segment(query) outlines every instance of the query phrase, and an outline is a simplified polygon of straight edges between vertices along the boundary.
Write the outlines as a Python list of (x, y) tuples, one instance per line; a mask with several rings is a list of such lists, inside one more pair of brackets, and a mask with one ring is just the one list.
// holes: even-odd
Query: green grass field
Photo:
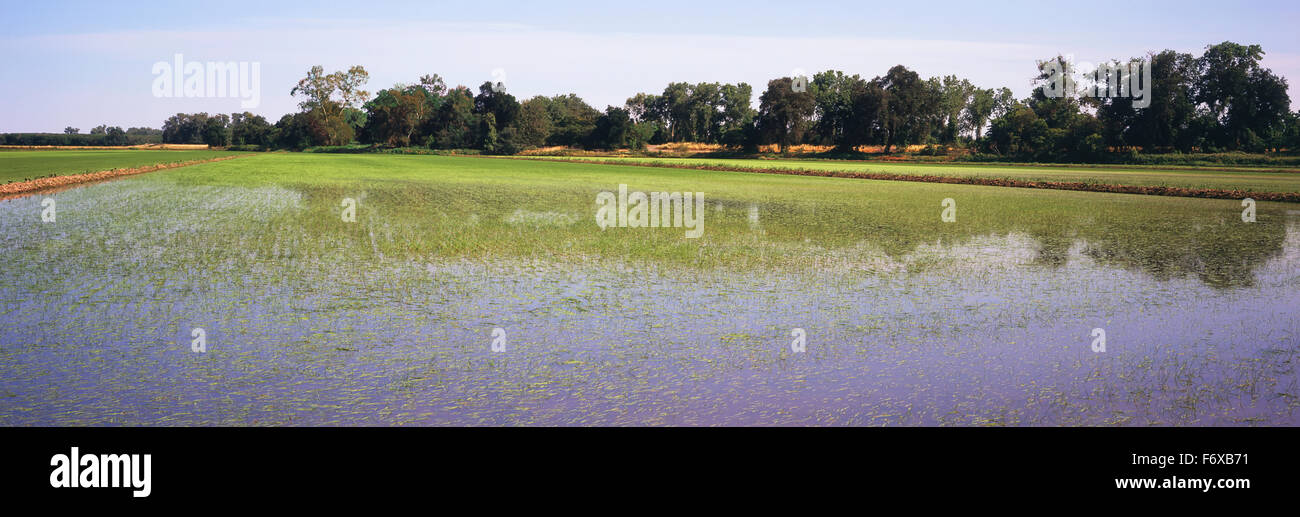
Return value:
[[(619, 259), (726, 268), (799, 268), (816, 258), (868, 249), (896, 257), (929, 242), (957, 243), (984, 235), (1029, 234), (1039, 243), (1044, 261), (1061, 256), (1073, 241), (1085, 238), (1112, 260), (1167, 275), (1194, 272), (1226, 280), (1244, 275), (1243, 262), (1275, 253), (1283, 237), (1282, 217), (1289, 204), (1259, 203), (1257, 223), (1242, 224), (1240, 201), (795, 176), (468, 157), (270, 154), (161, 172), (140, 181), (174, 182), (184, 186), (277, 186), (302, 193), (306, 207), (273, 224), (305, 230), (308, 244), (342, 237), (387, 256), (472, 258)], [(617, 190), (620, 183), (641, 191), (689, 191), (706, 193), (705, 232), (701, 239), (685, 239), (681, 228), (600, 230), (594, 221), (596, 193)], [(357, 211), (360, 224), (340, 225), (341, 200), (348, 197), (361, 199)], [(941, 222), (941, 201), (947, 197), (957, 201), (957, 222)], [(751, 224), (750, 211), (756, 210), (759, 221)]]
[(130, 168), (157, 164), (207, 159), (235, 154), (227, 151), (199, 150), (129, 150), (26, 150), (0, 151), (0, 183), (29, 180), (52, 175), (81, 174), (119, 168)]
[[(302, 234), (303, 253), (327, 253), (342, 240), (377, 256), (456, 259), (626, 260), (697, 267), (749, 270), (759, 268), (800, 269), (830, 258), (866, 267), (883, 258), (893, 260), (924, 245), (964, 243), (980, 236), (1022, 234), (1032, 237), (1045, 264), (1061, 258), (1075, 241), (1087, 240), (1100, 258), (1165, 276), (1194, 273), (1224, 285), (1249, 279), (1249, 264), (1276, 253), (1284, 236), (1283, 219), (1291, 204), (1259, 203), (1257, 223), (1242, 223), (1240, 201), (730, 172), (550, 161), (407, 155), (273, 153), (152, 173), (130, 181), (185, 187), (272, 187), (296, 191), (303, 199), (303, 209), (279, 213), (256, 227), (216, 229), (214, 239), (238, 239), (226, 245), (268, 251), (285, 233)], [(704, 192), (704, 236), (687, 240), (683, 228), (599, 228), (595, 220), (597, 193), (617, 190), (621, 183), (633, 191)], [(98, 153), (100, 167), (129, 156), (138, 162), (215, 156), (208, 152), (158, 151), (127, 155), (101, 151), (74, 152), (40, 151), (15, 155), (32, 174), (80, 167)], [(344, 198), (358, 199), (358, 224), (339, 224)], [(956, 201), (956, 222), (946, 223), (940, 219), (945, 197)], [(1127, 174), (1113, 171), (1063, 170), (1061, 174)], [(1183, 173), (1166, 173), (1173, 183)], [(907, 267), (922, 270), (926, 264), (910, 263)], [(249, 241), (247, 231), (261, 238)]]
[(1035, 181), (1078, 182), (1117, 185), (1163, 186), (1188, 188), (1233, 189), (1267, 192), (1300, 192), (1300, 172), (1291, 172), (1174, 169), (1169, 170), (1147, 167), (1066, 167), (1058, 166), (902, 163), (823, 160), (780, 159), (773, 160), (759, 159), (623, 157), (544, 157), (545, 159), (579, 161), (629, 161), (639, 163), (737, 167), (861, 172), (865, 171), (903, 175), (925, 175), (992, 178)]

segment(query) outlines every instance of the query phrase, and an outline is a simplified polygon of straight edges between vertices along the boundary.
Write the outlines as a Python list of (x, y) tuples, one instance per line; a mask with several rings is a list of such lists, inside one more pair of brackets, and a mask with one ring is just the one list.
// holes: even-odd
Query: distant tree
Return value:
[(208, 113), (187, 114), (179, 113), (164, 121), (162, 132), (162, 141), (166, 143), (187, 144), (196, 144), (203, 143), (203, 134), (207, 125)]
[(367, 142), (395, 146), (407, 146), (412, 144), (412, 139), (420, 127), (431, 115), (438, 103), (430, 101), (429, 97), (433, 93), (421, 86), (410, 86), (398, 84), (391, 88), (379, 91), (374, 99), (365, 104), (366, 121), (361, 130), (362, 139)]
[(106, 128), (105, 133), (104, 145), (111, 146), (124, 146), (129, 145), (129, 140), (125, 131), (120, 127), (115, 126)]
[(64, 129), (63, 133), (66, 134), (79, 134), (80, 129), (69, 126)]
[(920, 143), (929, 135), (937, 119), (935, 115), (938, 109), (940, 92), (935, 89), (933, 84), (920, 79), (919, 75), (900, 64), (889, 70), (885, 76), (874, 79), (886, 96), (882, 113), (885, 153), (890, 153), (894, 145), (905, 146), (912, 143)]
[(474, 99), (474, 113), (485, 120), (487, 114), (492, 114), (491, 120), (494, 130), (501, 130), (513, 124), (519, 113), (521, 107), (514, 96), (507, 93), (502, 89), (494, 86), (490, 80), (480, 86), (479, 93)]
[(661, 143), (669, 141), (670, 137), (669, 130), (669, 124), (666, 105), (664, 97), (653, 94), (639, 93), (626, 101), (625, 107), (635, 122), (646, 128), (653, 127), (655, 131), (646, 141), (646, 143)]
[(723, 107), (722, 88), (719, 83), (699, 83), (690, 86), (687, 101), (687, 117), (691, 135), (695, 141), (712, 143), (720, 140), (722, 129), (723, 115), (722, 111)]
[(272, 135), (274, 127), (264, 117), (247, 112), (242, 113), (235, 113), (230, 116), (230, 124), (229, 129), (231, 145), (240, 146), (249, 145), (253, 146), (268, 147), (272, 146)]
[(732, 146), (743, 146), (749, 132), (751, 133), (757, 113), (752, 106), (752, 87), (746, 83), (738, 83), (736, 84), (724, 84), (721, 88), (722, 106), (721, 143)]
[(869, 82), (853, 82), (850, 94), (850, 111), (844, 120), (843, 132), (837, 146), (842, 150), (852, 150), (863, 144), (883, 142), (885, 131), (885, 115), (888, 104), (888, 95), (879, 81), (874, 80)]
[(1286, 122), (1286, 129), (1279, 137), (1280, 142), (1273, 146), (1278, 149), (1284, 149), (1293, 152), (1300, 150), (1300, 110), (1290, 114)]
[(795, 92), (792, 87), (793, 79), (786, 77), (769, 81), (767, 89), (760, 97), (758, 124), (763, 134), (764, 141), (778, 144), (782, 153), (787, 152), (790, 146), (801, 139), (810, 124), (810, 117), (814, 114), (815, 100), (809, 91)]
[(157, 129), (142, 127), (131, 127), (126, 130), (127, 135), (133, 137), (137, 137), (142, 140), (149, 139), (152, 137), (161, 137), (163, 131)]
[(549, 110), (550, 100), (546, 97), (539, 95), (521, 103), (519, 115), (515, 122), (515, 128), (517, 133), (514, 137), (514, 142), (522, 149), (544, 146), (552, 131), (553, 127), (550, 117)]
[(341, 71), (325, 74), (323, 67), (317, 65), (312, 67), (291, 91), (291, 95), (302, 98), (298, 106), (304, 111), (312, 114), (315, 145), (344, 145), (351, 141), (356, 132), (356, 128), (364, 126), (364, 118), (360, 109), (370, 93), (360, 88), (368, 81), (369, 75), (362, 66), (353, 66), (345, 72)]
[(445, 149), (468, 148), (474, 147), (479, 127), (479, 122), (474, 112), (474, 96), (467, 87), (459, 86), (450, 90), (436, 112), (430, 117), (424, 131), (428, 135), (430, 147)]
[(808, 86), (814, 98), (816, 123), (812, 127), (815, 142), (824, 145), (835, 145), (840, 151), (851, 151), (855, 144), (846, 134), (847, 127), (852, 124), (854, 91), (866, 82), (857, 75), (850, 76), (834, 69), (815, 74)]
[(597, 120), (587, 142), (588, 148), (615, 149), (629, 147), (629, 142), (635, 139), (633, 123), (628, 111), (624, 108), (609, 106), (604, 113)]
[(964, 126), (970, 129), (975, 140), (979, 140), (986, 125), (993, 112), (995, 99), (995, 92), (991, 89), (976, 89), (973, 93), (971, 99), (963, 113)]
[(284, 115), (276, 124), (272, 134), (272, 139), (276, 148), (300, 150), (313, 145), (314, 136), (309, 113), (297, 113)]
[(937, 136), (939, 141), (943, 143), (955, 143), (958, 138), (968, 127), (968, 120), (963, 116), (972, 102), (974, 96), (979, 89), (965, 79), (960, 79), (953, 75), (949, 75), (942, 78), (941, 85), (940, 103), (938, 107), (938, 126)]
[(564, 146), (576, 146), (581, 145), (588, 140), (590, 133), (594, 130), (596, 121), (600, 117), (601, 113), (589, 105), (575, 94), (553, 96), (548, 105), (548, 111), (552, 125), (552, 130), (547, 143), (551, 145)]
[(691, 124), (690, 87), (689, 83), (671, 83), (666, 87), (661, 96), (665, 115), (668, 122), (669, 134), (669, 140), (675, 142), (689, 141), (694, 139)]
[(625, 107), (629, 112), (629, 115), (635, 120), (639, 122), (666, 122), (666, 117), (662, 97), (654, 94), (639, 93), (626, 100)]
[(498, 153), (498, 132), (496, 128), (496, 123), (495, 114), (489, 111), (479, 117), (479, 131), (478, 140), (479, 148), (489, 154)]
[(1034, 111), (1025, 105), (1012, 110), (1000, 117), (993, 120), (989, 132), (989, 136), (985, 144), (990, 152), (1032, 159), (1041, 150), (1045, 148), (1048, 141), (1048, 125)]
[(227, 130), (230, 120), (229, 116), (222, 114), (218, 114), (207, 118), (203, 128), (202, 137), (203, 143), (213, 147), (225, 147), (229, 145), (229, 137)]
[(1195, 135), (1191, 130), (1196, 111), (1194, 95), (1197, 81), (1195, 59), (1192, 55), (1167, 50), (1150, 56), (1151, 70), (1150, 103), (1147, 108), (1135, 108), (1132, 97), (1126, 96), (1103, 99), (1096, 115), (1102, 123), (1108, 144), (1115, 146), (1138, 146), (1147, 152), (1174, 147), (1189, 152), (1203, 140), (1203, 135)]

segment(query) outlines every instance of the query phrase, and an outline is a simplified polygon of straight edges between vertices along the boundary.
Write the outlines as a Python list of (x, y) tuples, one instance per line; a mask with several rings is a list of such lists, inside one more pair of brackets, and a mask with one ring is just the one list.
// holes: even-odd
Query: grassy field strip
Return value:
[[(1193, 274), (1214, 285), (1249, 284), (1254, 267), (1279, 251), (1286, 234), (1287, 204), (1259, 202), (1257, 223), (1242, 224), (1240, 201), (892, 181), (591, 164), (565, 161), (531, 161), (414, 155), (271, 153), (131, 178), (131, 183), (171, 183), (187, 187), (280, 187), (301, 193), (303, 209), (254, 232), (258, 242), (224, 242), (225, 230), (208, 237), (214, 249), (249, 249), (276, 256), (276, 238), (295, 234), (294, 257), (328, 256), (356, 245), (375, 259), (501, 260), (514, 259), (575, 263), (612, 260), (695, 269), (760, 270), (891, 270), (903, 262), (911, 272), (945, 265), (907, 258), (921, 246), (958, 245), (990, 237), (1026, 234), (1035, 241), (1039, 263), (1054, 264), (1063, 261), (1075, 244), (1083, 241), (1099, 261), (1151, 272), (1163, 278)], [(699, 239), (686, 239), (682, 228), (601, 230), (594, 220), (597, 193), (617, 190), (624, 183), (630, 190), (706, 192), (705, 232)], [(340, 204), (346, 198), (356, 199), (358, 224), (340, 223)], [(955, 198), (959, 214), (954, 224), (940, 221), (941, 200)], [(40, 209), (33, 205), (19, 211), (35, 218)], [(245, 235), (251, 228), (231, 227), (229, 235)]]
[(26, 181), (0, 185), (0, 200), (23, 196), (38, 191), (103, 180), (117, 177), (182, 167), (204, 163), (228, 160), (248, 155), (227, 155), (212, 158), (177, 162), (164, 163), (131, 168), (119, 168), (90, 173), (55, 176)]
[[(994, 168), (948, 166), (925, 166), (852, 162), (842, 164), (787, 160), (629, 158), (512, 157), (518, 159), (561, 161), (614, 165), (626, 165), (720, 171), (765, 173), (867, 179), (1100, 192), (1224, 199), (1240, 199), (1248, 197), (1258, 200), (1289, 202), (1300, 202), (1300, 174), (1284, 173), (1223, 173), (1212, 175), (1199, 175), (1188, 172), (1172, 172), (1160, 175), (1158, 171), (1139, 172), (1104, 170), (1071, 170), (1067, 168), (1041, 168), (1016, 171)], [(943, 172), (935, 175), (925, 168)]]
[(93, 173), (112, 169), (140, 167), (165, 163), (184, 162), (240, 154), (232, 151), (197, 150), (145, 150), (141, 149), (91, 150), (0, 150), (0, 183), (21, 182), (52, 176)]

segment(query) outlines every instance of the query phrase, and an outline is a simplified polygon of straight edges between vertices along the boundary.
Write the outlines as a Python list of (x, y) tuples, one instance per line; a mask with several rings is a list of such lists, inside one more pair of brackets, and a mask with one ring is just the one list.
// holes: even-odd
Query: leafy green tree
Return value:
[(813, 140), (817, 143), (825, 145), (834, 143), (839, 151), (851, 151), (853, 146), (852, 140), (846, 136), (846, 130), (852, 122), (853, 112), (853, 94), (856, 89), (865, 84), (864, 80), (857, 75), (849, 76), (839, 71), (829, 70), (815, 74), (808, 86), (815, 100), (815, 123), (812, 128)]
[(669, 126), (669, 140), (675, 142), (691, 141), (694, 137), (690, 122), (690, 85), (686, 83), (671, 83), (666, 87), (661, 96)]
[(104, 145), (111, 146), (124, 146), (130, 143), (125, 131), (121, 127), (113, 126), (106, 129), (105, 134)]
[(1285, 115), (1291, 112), (1286, 80), (1259, 65), (1264, 53), (1260, 45), (1242, 45), (1231, 42), (1209, 46), (1197, 61), (1200, 77), (1195, 97), (1218, 124), (1206, 138), (1217, 147), (1255, 151), (1263, 151), (1266, 142), (1284, 128)]
[(445, 149), (470, 148), (475, 147), (475, 141), (481, 131), (478, 117), (474, 112), (474, 96), (467, 87), (459, 86), (448, 91), (438, 110), (429, 119), (424, 131), (429, 135), (429, 147)]
[(589, 105), (575, 94), (570, 94), (552, 97), (548, 106), (548, 111), (552, 125), (552, 131), (548, 139), (548, 145), (567, 146), (578, 146), (587, 141), (590, 134), (595, 128), (595, 124), (601, 113)]
[(1035, 111), (1026, 106), (1019, 106), (992, 121), (988, 138), (985, 144), (987, 150), (994, 153), (1026, 158), (1032, 158), (1045, 148), (1048, 141), (1048, 125)]
[(632, 118), (639, 124), (655, 128), (654, 132), (645, 143), (662, 143), (670, 140), (668, 112), (665, 97), (653, 94), (639, 93), (625, 101), (625, 106)]
[(1275, 149), (1294, 152), (1300, 149), (1300, 111), (1291, 113), (1286, 119), (1285, 124), (1285, 129), (1278, 138), (1278, 141), (1271, 146)]
[(365, 126), (360, 109), (370, 93), (360, 88), (368, 81), (369, 75), (362, 66), (353, 66), (345, 72), (341, 71), (326, 74), (320, 65), (312, 67), (307, 74), (291, 91), (291, 95), (302, 98), (299, 104), (300, 109), (311, 114), (312, 127), (316, 145), (344, 145), (351, 141), (358, 127)]
[(435, 94), (422, 85), (399, 85), (377, 92), (374, 99), (365, 104), (366, 120), (359, 134), (364, 142), (401, 147), (411, 145), (418, 129), (425, 123), (439, 103), (432, 101), (429, 97)]
[(308, 114), (301, 113), (286, 114), (277, 122), (271, 136), (276, 148), (300, 150), (312, 145), (313, 137)]
[(188, 114), (178, 113), (164, 121), (162, 132), (162, 139), (163, 143), (187, 144), (196, 144), (203, 143), (203, 135), (207, 125), (208, 113), (202, 113)]
[(724, 84), (721, 88), (722, 106), (721, 143), (732, 146), (743, 146), (747, 133), (751, 132), (757, 112), (752, 108), (752, 87), (746, 83), (738, 83), (736, 84)]
[(237, 146), (257, 146), (265, 148), (272, 145), (272, 133), (274, 128), (264, 117), (248, 112), (235, 113), (230, 116), (230, 144)]
[(633, 122), (628, 111), (624, 108), (609, 106), (604, 113), (597, 120), (587, 143), (589, 147), (605, 149), (616, 149), (627, 147), (630, 140), (633, 136)]
[(941, 90), (938, 111), (938, 140), (943, 143), (954, 143), (968, 127), (966, 118), (962, 116), (973, 101), (973, 97), (978, 89), (966, 79), (960, 79), (952, 75), (943, 77), (939, 86)]
[(690, 92), (687, 101), (687, 110), (691, 133), (693, 140), (701, 142), (716, 142), (720, 140), (723, 118), (722, 110), (723, 106), (721, 87), (720, 83), (700, 83), (690, 86)]
[(845, 120), (842, 140), (836, 144), (840, 150), (851, 151), (862, 145), (884, 141), (885, 127), (885, 117), (888, 101), (888, 95), (880, 81), (873, 80), (869, 82), (856, 82), (852, 84), (850, 112)]
[(790, 146), (802, 139), (804, 133), (810, 125), (810, 119), (815, 109), (815, 101), (810, 91), (795, 92), (792, 87), (793, 80), (788, 77), (770, 80), (767, 89), (760, 97), (758, 124), (765, 142), (777, 143), (782, 153), (788, 152)]
[(553, 129), (549, 111), (550, 100), (546, 97), (538, 95), (521, 103), (518, 117), (515, 122), (514, 128), (517, 132), (513, 140), (521, 149), (525, 149), (544, 146)]
[(498, 134), (495, 114), (490, 111), (479, 116), (479, 134), (478, 138), (479, 146), (485, 153), (492, 154), (498, 152)]
[(905, 146), (914, 143), (919, 143), (929, 135), (937, 120), (936, 116), (940, 93), (932, 83), (921, 80), (918, 74), (901, 65), (897, 65), (889, 70), (885, 76), (879, 77), (874, 80), (885, 93), (885, 99), (881, 126), (884, 131), (885, 154), (891, 153), (893, 145)]
[(1127, 96), (1104, 99), (1096, 114), (1102, 122), (1108, 143), (1115, 146), (1137, 146), (1148, 152), (1160, 149), (1175, 147), (1189, 153), (1193, 146), (1199, 146), (1203, 136), (1192, 134), (1192, 122), (1196, 114), (1195, 90), (1197, 79), (1196, 59), (1192, 55), (1166, 50), (1150, 56), (1151, 70), (1150, 105), (1145, 108), (1135, 108), (1132, 97)]
[(226, 147), (229, 143), (229, 136), (227, 133), (227, 128), (230, 118), (224, 114), (218, 114), (207, 118), (203, 127), (202, 138), (203, 143), (213, 147)]
[(514, 96), (507, 93), (503, 90), (499, 91), (494, 87), (492, 82), (487, 81), (480, 86), (479, 93), (474, 99), (474, 113), (481, 116), (491, 113), (494, 117), (496, 126), (501, 128), (511, 125), (519, 114), (520, 106)]
[(991, 89), (976, 89), (973, 93), (971, 99), (963, 113), (964, 126), (972, 131), (974, 139), (978, 141), (982, 135), (983, 129), (987, 124), (993, 112), (995, 105), (995, 91)]

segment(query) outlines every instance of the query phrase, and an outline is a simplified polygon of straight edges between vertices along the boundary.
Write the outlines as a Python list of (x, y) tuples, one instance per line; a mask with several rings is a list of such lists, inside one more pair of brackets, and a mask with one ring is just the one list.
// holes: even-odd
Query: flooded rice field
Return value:
[[(1246, 278), (1224, 284), (1198, 275), (1162, 275), (1118, 264), (1102, 245), (1080, 238), (1057, 246), (1050, 261), (1043, 258), (1045, 244), (1024, 233), (975, 235), (961, 242), (925, 244), (902, 256), (884, 254), (869, 243), (835, 252), (835, 259), (798, 271), (691, 269), (595, 258), (588, 260), (385, 258), (368, 250), (303, 235), (287, 216), (304, 207), (301, 194), (285, 188), (183, 187), (141, 179), (114, 182), (61, 192), (57, 224), (41, 224), (41, 196), (0, 201), (0, 325), (0, 425), (1300, 425), (1300, 215), (1288, 214), (1280, 249), (1245, 259)], [(195, 329), (202, 329), (205, 352), (194, 352)], [(1104, 351), (1099, 350), (1095, 328), (1104, 331)], [(791, 351), (800, 339), (807, 351)]]

